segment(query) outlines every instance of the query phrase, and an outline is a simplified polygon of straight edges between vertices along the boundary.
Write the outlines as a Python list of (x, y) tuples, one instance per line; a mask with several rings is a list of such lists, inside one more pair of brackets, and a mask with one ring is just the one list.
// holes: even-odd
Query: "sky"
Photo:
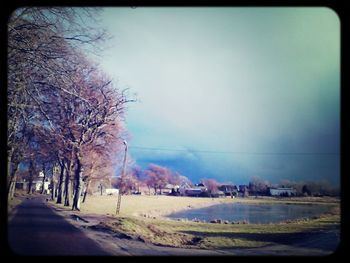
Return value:
[(340, 25), (337, 14), (329, 8), (226, 8), (199, 7), (193, 8), (133, 8), (109, 7), (102, 10), (100, 24), (113, 38), (108, 41), (98, 60), (103, 70), (111, 76), (116, 86), (130, 89), (130, 93), (137, 93), (137, 102), (129, 104), (126, 116), (126, 125), (131, 137), (129, 141), (129, 155), (137, 164), (144, 168), (153, 163), (166, 166), (190, 178), (194, 183), (203, 178), (213, 178), (219, 181), (240, 184), (248, 183), (251, 177), (258, 176), (273, 183), (286, 179), (296, 181), (326, 180), (337, 187), (340, 183)]

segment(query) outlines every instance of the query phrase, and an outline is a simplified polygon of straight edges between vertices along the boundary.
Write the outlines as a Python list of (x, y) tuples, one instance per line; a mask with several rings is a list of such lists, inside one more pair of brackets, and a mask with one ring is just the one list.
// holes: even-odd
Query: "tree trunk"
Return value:
[(11, 180), (11, 181), (8, 197), (10, 199), (12, 199), (14, 196), (16, 185), (17, 176), (15, 174)]
[(51, 200), (54, 201), (55, 201), (55, 196), (56, 186), (52, 177), (51, 182), (51, 186), (52, 184), (51, 191)]
[(63, 203), (62, 202), (63, 187), (64, 179), (64, 175), (65, 171), (64, 166), (64, 162), (61, 163), (63, 164), (60, 164), (61, 169), (60, 174), (58, 188), (57, 199), (56, 203), (59, 204)]
[(19, 164), (18, 162), (17, 162), (14, 167), (12, 171), (11, 172), (10, 181), (8, 187), (8, 198), (10, 199), (14, 197), (15, 190), (16, 186), (17, 176), (17, 172)]
[(92, 174), (93, 176), (94, 168), (94, 164), (92, 164), (91, 170), (89, 174), (89, 176), (86, 180), (85, 188), (84, 193), (83, 199), (82, 202), (83, 204), (86, 200), (86, 198), (89, 190)]
[[(12, 167), (11, 154), (9, 154), (7, 160), (7, 177), (8, 175), (7, 180), (8, 178), (7, 194), (9, 194), (11, 186), (12, 176), (11, 169)], [(12, 150), (11, 151), (12, 153)]]
[(32, 192), (32, 188), (33, 184), (32, 179), (29, 179), (29, 182), (27, 194), (31, 194)]
[(70, 182), (70, 174), (68, 170), (66, 172), (65, 180), (64, 199), (64, 206), (70, 206), (70, 199), (71, 191), (70, 187), (71, 189)]
[(73, 154), (72, 152), (72, 157), (68, 162), (68, 166), (69, 168), (66, 167), (66, 171), (65, 186), (65, 201), (64, 206), (70, 206), (71, 200), (72, 199), (73, 187), (71, 180), (71, 174), (73, 174), (74, 163), (74, 159)]
[(89, 188), (90, 184), (90, 180), (88, 180), (86, 186), (84, 193), (83, 199), (82, 202), (83, 204), (86, 200), (86, 198)]
[(52, 182), (51, 196), (51, 200), (53, 200), (54, 202), (55, 198), (55, 184)]
[(80, 211), (80, 204), (82, 189), (83, 184), (82, 177), (83, 170), (81, 164), (81, 156), (78, 154), (77, 153), (76, 160), (75, 181), (75, 192), (73, 200), (72, 210), (76, 210)]
[(45, 188), (45, 184), (46, 176), (45, 173), (42, 181), (42, 185), (41, 194), (44, 194)]

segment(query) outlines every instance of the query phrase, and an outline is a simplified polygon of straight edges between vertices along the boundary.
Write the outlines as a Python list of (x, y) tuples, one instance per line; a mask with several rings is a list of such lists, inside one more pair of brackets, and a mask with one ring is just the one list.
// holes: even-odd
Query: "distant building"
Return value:
[(270, 188), (269, 191), (270, 195), (273, 196), (282, 196), (286, 195), (287, 196), (292, 196), (297, 194), (296, 189), (292, 188)]
[(202, 184), (196, 184), (192, 187), (188, 184), (186, 183), (184, 183), (180, 185), (179, 189), (179, 193), (183, 196), (198, 196), (204, 192), (208, 191), (207, 190), (207, 188)]
[[(41, 178), (39, 178), (43, 176), (38, 177), (38, 179), (34, 179), (32, 182), (32, 191), (37, 192), (41, 191), (42, 189), (43, 182)], [(26, 191), (30, 188), (29, 187), (30, 182), (23, 179), (23, 181), (16, 182), (16, 189), (20, 189)], [(49, 194), (50, 194), (50, 188), (49, 190), (50, 183), (48, 178), (46, 178), (44, 182), (44, 193)]]
[(229, 196), (233, 195), (236, 196), (238, 192), (238, 189), (236, 185), (222, 185), (217, 188), (225, 194), (225, 196)]
[(167, 183), (163, 189), (162, 187), (162, 193), (165, 194), (170, 194), (179, 193), (179, 188), (180, 186), (178, 185), (168, 184)]

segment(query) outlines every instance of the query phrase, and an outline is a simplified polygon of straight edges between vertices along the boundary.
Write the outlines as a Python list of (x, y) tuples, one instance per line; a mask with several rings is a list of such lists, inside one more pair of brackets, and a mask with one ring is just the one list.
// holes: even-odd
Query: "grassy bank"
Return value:
[[(273, 244), (288, 244), (295, 241), (302, 240), (324, 230), (331, 230), (339, 227), (340, 220), (339, 201), (333, 198), (286, 198), (282, 199), (274, 198), (218, 198), (214, 199), (208, 198), (175, 197), (165, 196), (122, 196), (121, 211), (119, 215), (115, 215), (117, 196), (92, 196), (82, 205), (80, 214), (92, 214), (109, 215), (108, 219), (102, 219), (98, 227), (113, 231), (117, 236), (139, 240), (165, 246), (212, 249), (217, 248), (237, 248), (258, 247)], [(223, 203), (235, 203), (233, 202), (248, 203), (288, 203), (311, 204), (331, 204), (335, 206), (332, 212), (313, 219), (291, 221), (287, 223), (271, 224), (217, 224), (188, 221), (176, 221), (165, 218), (165, 214), (181, 210), (208, 206)]]
[(280, 224), (218, 224), (198, 223), (190, 221), (177, 221), (146, 218), (142, 219), (134, 217), (119, 217), (114, 220), (106, 222), (101, 225), (113, 230), (116, 233), (136, 239), (142, 240), (156, 244), (178, 247), (196, 247), (208, 249), (219, 248), (246, 247), (258, 247), (273, 244), (289, 244), (295, 241), (300, 241), (307, 237), (309, 237), (321, 230), (328, 230), (333, 229), (339, 226), (339, 216), (335, 215), (328, 215), (323, 217), (306, 221)]

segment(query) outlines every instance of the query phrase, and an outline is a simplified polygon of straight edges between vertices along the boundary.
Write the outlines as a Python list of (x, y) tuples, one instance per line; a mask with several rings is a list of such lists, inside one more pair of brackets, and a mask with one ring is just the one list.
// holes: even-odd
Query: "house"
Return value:
[(218, 187), (219, 190), (223, 192), (225, 196), (232, 196), (230, 195), (236, 196), (238, 192), (238, 189), (236, 185), (222, 185)]
[(179, 189), (180, 195), (184, 196), (185, 194), (186, 189), (187, 189), (191, 188), (189, 184), (185, 182), (184, 182), (180, 185)]
[(207, 188), (202, 184), (196, 184), (192, 187), (188, 184), (186, 183), (180, 184), (179, 191), (182, 196), (198, 196), (204, 192), (208, 191), (207, 190)]
[[(32, 192), (40, 192), (42, 189), (43, 183), (42, 179), (38, 177), (39, 178), (34, 179), (31, 184), (32, 184)], [(18, 189), (26, 191), (30, 188), (29, 187), (30, 182), (25, 179), (23, 179), (23, 181), (16, 182), (16, 189)], [(49, 190), (50, 183), (48, 178), (46, 178), (44, 182), (44, 193), (49, 194), (50, 194), (50, 188)]]
[(185, 190), (185, 195), (188, 196), (199, 196), (203, 191), (199, 188), (189, 188)]
[(292, 188), (269, 188), (269, 192), (271, 196), (292, 196), (296, 195), (296, 189)]
[[(40, 171), (38, 176), (34, 181), (33, 179), (32, 185), (33, 183), (32, 187), (38, 192), (42, 190), (44, 174), (43, 171)], [(44, 193), (49, 194), (50, 194), (50, 188), (49, 190), (50, 183), (49, 178), (45, 178), (44, 185)]]
[(179, 187), (181, 186), (177, 185), (171, 184), (166, 184), (164, 188), (162, 188), (162, 193), (165, 194), (172, 194), (172, 195), (176, 193), (179, 193)]

